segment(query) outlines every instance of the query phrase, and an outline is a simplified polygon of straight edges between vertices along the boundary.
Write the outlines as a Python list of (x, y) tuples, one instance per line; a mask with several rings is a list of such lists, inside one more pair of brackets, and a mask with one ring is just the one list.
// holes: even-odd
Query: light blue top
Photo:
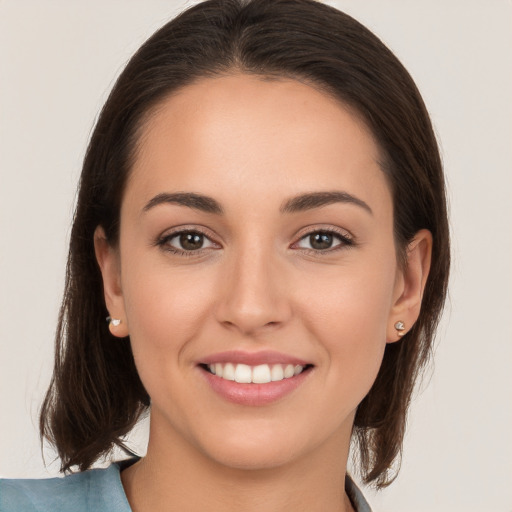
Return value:
[[(36, 479), (0, 479), (0, 512), (132, 512), (125, 494), (120, 477), (120, 471), (138, 459), (133, 459), (122, 463), (115, 463), (104, 469), (94, 469), (66, 476), (62, 478)], [(360, 491), (348, 475), (345, 484), (349, 496), (356, 512), (371, 512), (371, 509)]]
[(94, 469), (66, 476), (62, 478), (36, 479), (0, 479), (0, 512), (108, 512), (132, 512), (121, 482), (119, 464), (113, 464), (105, 469)]

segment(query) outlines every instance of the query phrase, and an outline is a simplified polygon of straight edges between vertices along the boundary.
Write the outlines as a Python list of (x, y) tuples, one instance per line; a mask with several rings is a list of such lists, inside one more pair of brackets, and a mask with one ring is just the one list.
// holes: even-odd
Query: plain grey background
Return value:
[[(415, 79), (429, 108), (440, 142), (448, 180), (454, 260), (449, 304), (439, 334), (433, 370), (427, 375), (412, 407), (400, 476), (390, 488), (376, 495), (366, 490), (376, 512), (512, 511), (512, 263), (512, 1), (506, 0), (341, 0), (325, 2), (346, 11), (372, 29), (399, 57)], [(58, 464), (43, 465), (37, 435), (37, 412), (51, 373), (54, 331), (63, 283), (69, 230), (81, 161), (95, 118), (117, 74), (137, 47), (157, 28), (192, 2), (177, 0), (46, 0), (0, 0), (0, 476), (37, 477), (57, 474)], [(132, 442), (143, 445), (144, 427)]]

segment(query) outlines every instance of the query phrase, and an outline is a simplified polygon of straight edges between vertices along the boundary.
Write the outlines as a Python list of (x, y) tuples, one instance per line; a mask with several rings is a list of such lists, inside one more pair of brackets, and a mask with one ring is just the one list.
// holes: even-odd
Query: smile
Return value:
[(307, 366), (290, 364), (262, 364), (255, 366), (228, 362), (211, 364), (206, 366), (209, 372), (222, 379), (239, 383), (243, 383), (264, 384), (272, 382), (276, 382), (291, 378), (300, 374), (304, 371)]
[(290, 395), (307, 381), (313, 372), (315, 365), (309, 361), (289, 354), (268, 350), (253, 352), (231, 350), (206, 356), (196, 364), (202, 377), (213, 392), (222, 399), (239, 405), (250, 406), (265, 406), (281, 400)]

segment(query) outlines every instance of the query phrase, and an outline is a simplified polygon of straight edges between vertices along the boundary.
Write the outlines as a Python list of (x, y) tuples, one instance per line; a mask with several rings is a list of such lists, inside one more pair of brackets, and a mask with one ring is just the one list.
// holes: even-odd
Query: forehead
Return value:
[(379, 165), (379, 151), (371, 133), (357, 115), (339, 101), (307, 84), (291, 79), (266, 80), (261, 77), (242, 74), (203, 79), (183, 88), (161, 102), (149, 117), (142, 129), (138, 150), (127, 189), (127, 196), (136, 194), (140, 202), (149, 200), (156, 192), (191, 191), (216, 196), (220, 201), (232, 199), (234, 193), (250, 199), (275, 196), (276, 202), (284, 195), (291, 196), (314, 190), (334, 190), (342, 188), (371, 200), (374, 195), (390, 200), (386, 179)]

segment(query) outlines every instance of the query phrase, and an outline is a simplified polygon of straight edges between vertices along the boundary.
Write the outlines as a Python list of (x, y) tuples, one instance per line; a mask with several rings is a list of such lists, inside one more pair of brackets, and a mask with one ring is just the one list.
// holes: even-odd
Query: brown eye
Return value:
[(158, 245), (168, 248), (167, 249), (177, 253), (189, 253), (203, 249), (214, 247), (216, 246), (207, 236), (200, 232), (196, 231), (183, 231), (181, 232), (177, 232), (171, 235), (162, 238)]
[(197, 250), (202, 248), (204, 243), (204, 235), (197, 233), (183, 233), (179, 235), (179, 244), (182, 249), (189, 251)]
[(327, 251), (339, 247), (352, 245), (353, 243), (351, 239), (336, 232), (326, 231), (316, 231), (308, 234), (298, 241), (297, 246), (302, 249), (306, 249), (314, 251)]
[(309, 236), (309, 240), (310, 246), (314, 249), (319, 250), (323, 250), (331, 248), (334, 240), (333, 234), (318, 232), (320, 233), (315, 233)]

